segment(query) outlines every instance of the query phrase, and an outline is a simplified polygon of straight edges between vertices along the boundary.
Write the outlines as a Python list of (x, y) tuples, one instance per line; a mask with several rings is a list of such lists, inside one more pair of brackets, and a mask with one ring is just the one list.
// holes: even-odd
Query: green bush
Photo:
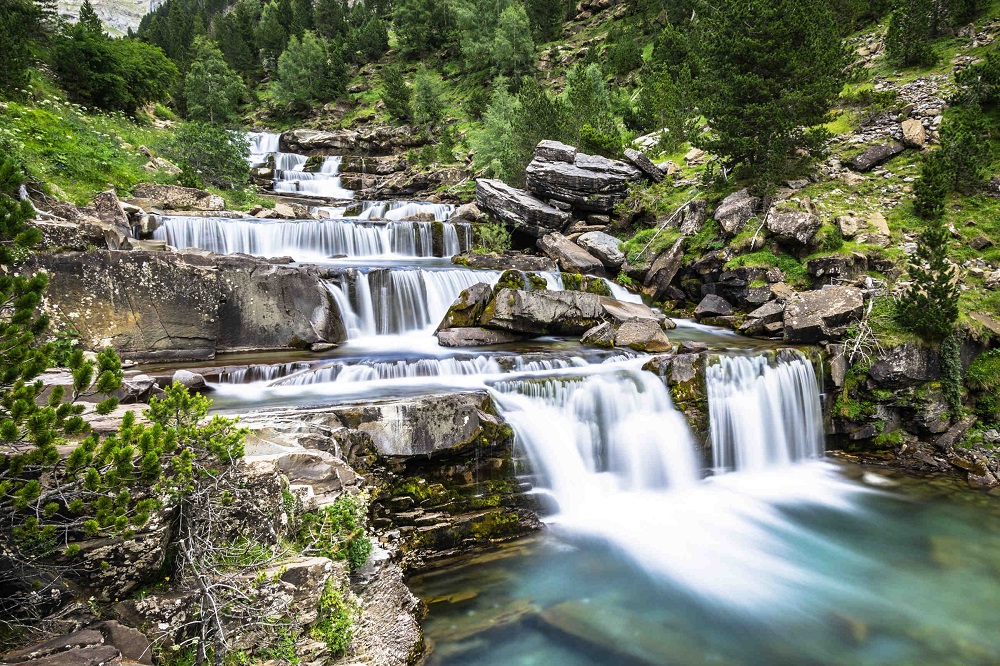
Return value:
[(477, 243), (474, 251), (481, 254), (496, 253), (501, 254), (509, 250), (512, 244), (510, 233), (504, 224), (497, 222), (480, 225), (476, 228)]
[(183, 124), (178, 128), (168, 149), (170, 156), (183, 168), (186, 175), (182, 180), (199, 181), (225, 189), (243, 189), (249, 181), (249, 166), (247, 162), (248, 140), (244, 133), (227, 130), (219, 126), (206, 123), (191, 122)]
[(302, 516), (299, 532), (299, 545), (310, 552), (336, 560), (346, 559), (353, 571), (363, 566), (371, 552), (372, 547), (370, 539), (366, 534), (367, 518), (367, 505), (363, 498), (354, 495), (344, 494), (331, 505), (313, 513), (307, 513)]

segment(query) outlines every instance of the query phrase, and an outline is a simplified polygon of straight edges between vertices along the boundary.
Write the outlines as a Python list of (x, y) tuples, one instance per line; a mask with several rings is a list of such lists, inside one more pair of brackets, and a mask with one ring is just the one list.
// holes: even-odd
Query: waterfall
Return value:
[[(355, 222), (344, 220), (312, 220), (292, 221), (183, 217), (163, 217), (161, 226), (154, 231), (154, 237), (178, 248), (194, 247), (222, 254), (242, 253), (269, 257), (289, 255), (299, 260), (320, 260), (336, 255), (352, 257), (386, 257), (413, 258), (434, 256), (433, 222)], [(444, 256), (451, 256), (462, 251), (457, 224), (442, 222), (444, 232)]]
[(325, 158), (318, 172), (306, 172), (304, 169), (308, 160), (305, 156), (278, 152), (275, 159), (274, 188), (275, 192), (281, 192), (348, 200), (353, 199), (354, 192), (341, 187), (340, 166), (342, 160), (341, 156), (329, 156)]
[(823, 456), (823, 424), (818, 384), (811, 364), (804, 356), (787, 351), (783, 353), (785, 357), (772, 364), (766, 356), (724, 356), (712, 359), (706, 370), (711, 436), (715, 469), (721, 471), (757, 471), (775, 466)]
[(281, 378), (310, 369), (309, 363), (299, 362), (270, 365), (256, 365), (223, 369), (217, 376), (207, 375), (208, 380), (223, 384), (238, 384), (260, 382), (272, 382)]
[(248, 161), (252, 167), (265, 166), (269, 157), (278, 153), (279, 149), (280, 134), (265, 132), (248, 132), (247, 135), (250, 145)]

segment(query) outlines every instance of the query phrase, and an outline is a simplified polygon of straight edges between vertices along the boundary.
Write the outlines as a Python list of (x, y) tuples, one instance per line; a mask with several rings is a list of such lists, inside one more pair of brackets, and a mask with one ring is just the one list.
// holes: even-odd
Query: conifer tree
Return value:
[(0, 95), (13, 92), (26, 86), (29, 78), (29, 69), (31, 62), (32, 37), (38, 25), (39, 15), (35, 6), (28, 0), (4, 0), (0, 5), (0, 42), (3, 46), (0, 61)]
[(84, 0), (80, 7), (79, 12), (78, 23), (88, 32), (93, 35), (99, 35), (103, 34), (103, 26), (102, 22), (91, 3), (90, 0)]
[(936, 219), (944, 213), (945, 201), (950, 188), (950, 181), (945, 158), (939, 150), (925, 157), (922, 164), (920, 179), (915, 184), (914, 188), (915, 198), (915, 209), (918, 215), (925, 219)]
[(722, 0), (700, 14), (696, 43), (698, 108), (709, 121), (710, 132), (697, 140), (698, 146), (725, 157), (728, 166), (738, 166), (762, 188), (776, 181), (783, 173), (786, 161), (795, 148), (808, 144), (809, 135), (803, 130), (821, 123), (842, 86), (846, 56), (830, 4), (819, 0)]
[(929, 42), (933, 33), (933, 24), (936, 6), (934, 0), (903, 0), (902, 5), (891, 14), (885, 39), (886, 57), (892, 63), (904, 67), (933, 64), (937, 58)]
[(306, 31), (300, 39), (294, 36), (289, 40), (288, 47), (281, 55), (278, 62), (277, 75), (273, 90), (276, 101), (302, 110), (312, 103), (322, 103), (334, 100), (346, 89), (347, 72), (340, 53), (331, 55), (326, 41), (311, 31)]
[(239, 76), (227, 65), (220, 50), (213, 41), (198, 38), (194, 45), (194, 59), (186, 76), (184, 90), (188, 118), (197, 121), (222, 124), (232, 123), (237, 118), (237, 106), (246, 93), (246, 88)]
[(950, 188), (970, 195), (983, 183), (989, 173), (988, 168), (991, 161), (991, 124), (983, 115), (978, 106), (973, 105), (956, 110), (949, 116), (942, 126), (940, 134), (942, 157), (950, 179)]
[(398, 64), (385, 65), (381, 73), (381, 84), (380, 96), (385, 106), (386, 110), (394, 119), (408, 123), (412, 116), (411, 98), (412, 94), (410, 89), (407, 85), (404, 75)]
[(274, 67), (279, 57), (286, 47), (289, 38), (288, 29), (288, 24), (282, 22), (281, 12), (277, 3), (272, 0), (263, 7), (259, 24), (257, 26), (255, 35), (257, 47), (261, 52), (267, 67)]
[(417, 74), (414, 80), (412, 109), (414, 120), (420, 124), (435, 125), (443, 118), (444, 107), (438, 83), (428, 69), (422, 68)]
[(920, 236), (916, 253), (911, 259), (908, 272), (911, 283), (901, 298), (898, 308), (898, 315), (901, 325), (928, 341), (936, 342), (945, 338), (953, 329), (958, 317), (959, 289), (954, 282), (955, 270), (947, 260), (949, 233), (941, 216), (930, 221)]

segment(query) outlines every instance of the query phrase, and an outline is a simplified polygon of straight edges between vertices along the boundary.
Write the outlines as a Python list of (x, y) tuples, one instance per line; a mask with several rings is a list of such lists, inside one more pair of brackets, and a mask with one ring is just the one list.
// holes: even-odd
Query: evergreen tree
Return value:
[(184, 92), (188, 118), (196, 121), (223, 124), (232, 123), (237, 117), (237, 108), (240, 101), (246, 94), (246, 88), (239, 76), (227, 65), (220, 50), (211, 40), (199, 39), (194, 44), (194, 59), (185, 78)]
[(291, 4), (292, 12), (292, 18), (290, 34), (301, 37), (305, 30), (314, 30), (314, 13), (313, 0), (292, 0)]
[(921, 177), (914, 185), (915, 201), (915, 210), (923, 219), (936, 219), (944, 213), (945, 201), (950, 188), (950, 180), (945, 159), (940, 150), (924, 157), (921, 169)]
[(995, 49), (986, 53), (982, 61), (968, 66), (956, 73), (955, 79), (959, 89), (953, 101), (960, 104), (977, 105), (984, 108), (996, 108), (1000, 103), (1000, 52)]
[(696, 114), (692, 97), (693, 79), (689, 68), (682, 67), (675, 78), (666, 67), (651, 65), (642, 70), (639, 89), (635, 92), (632, 112), (627, 123), (630, 128), (643, 134), (656, 131), (661, 131), (659, 144), (661, 149), (668, 152), (676, 149), (689, 140), (693, 134)]
[(929, 42), (932, 36), (936, 5), (935, 0), (903, 0), (902, 5), (891, 14), (885, 39), (886, 57), (891, 63), (901, 66), (923, 66), (933, 64), (937, 57)]
[(763, 187), (779, 178), (793, 149), (806, 143), (808, 138), (804, 129), (821, 123), (842, 86), (846, 56), (829, 3), (818, 0), (723, 0), (700, 15), (698, 35), (696, 41), (698, 70), (697, 89), (699, 110), (708, 119), (711, 131), (696, 141), (700, 146), (724, 157), (729, 166), (741, 165), (745, 172)]
[(273, 67), (282, 53), (285, 49), (289, 39), (287, 28), (288, 23), (282, 23), (281, 11), (277, 3), (272, 1), (263, 6), (260, 21), (256, 29), (256, 44), (262, 55), (266, 67)]
[(79, 9), (78, 24), (82, 26), (87, 32), (93, 35), (98, 35), (103, 34), (103, 25), (91, 3), (90, 0), (84, 0)]
[(0, 5), (0, 42), (3, 46), (0, 61), (0, 94), (9, 93), (27, 86), (31, 61), (32, 39), (39, 23), (39, 14), (36, 7), (28, 0), (4, 0)]
[(959, 288), (954, 282), (955, 270), (947, 260), (949, 233), (942, 218), (938, 217), (929, 222), (919, 239), (917, 251), (910, 261), (909, 270), (910, 285), (903, 294), (898, 307), (898, 315), (901, 325), (928, 341), (940, 341), (952, 332), (959, 313)]
[(347, 19), (347, 9), (345, 0), (318, 0), (315, 10), (315, 26), (318, 33), (329, 41), (342, 40), (349, 34), (350, 27)]
[(216, 18), (213, 24), (213, 36), (227, 64), (234, 70), (241, 74), (247, 81), (258, 76), (259, 64), (257, 60), (254, 32), (258, 19), (253, 7), (259, 3), (242, 0), (233, 11)]
[(373, 14), (368, 16), (360, 26), (355, 31), (353, 43), (354, 56), (358, 63), (377, 61), (388, 49), (389, 45), (388, 38), (388, 23)]
[(428, 69), (422, 68), (417, 74), (414, 80), (412, 105), (413, 111), (413, 117), (416, 122), (429, 125), (435, 125), (442, 119), (444, 111), (444, 104), (442, 100), (438, 82)]
[(524, 0), (524, 7), (530, 22), (535, 40), (540, 43), (554, 40), (562, 30), (563, 23), (567, 18), (575, 3), (564, 0)]
[(983, 115), (977, 105), (958, 109), (947, 118), (940, 131), (942, 157), (950, 179), (950, 188), (969, 195), (979, 188), (989, 175), (989, 165), (992, 160), (991, 137), (991, 124)]
[(401, 52), (406, 56), (427, 54), (452, 42), (452, 29), (453, 19), (449, 3), (438, 0), (397, 0), (393, 4), (393, 24)]
[(607, 155), (616, 155), (621, 152), (623, 141), (611, 94), (606, 84), (600, 64), (592, 63), (588, 65), (578, 64), (567, 72), (565, 98), (575, 122), (571, 129), (570, 142), (586, 151)]
[(535, 54), (528, 17), (522, 5), (515, 3), (503, 10), (500, 15), (492, 43), (492, 75), (497, 76), (518, 77), (529, 72), (534, 64)]
[(300, 39), (293, 36), (289, 41), (288, 47), (278, 61), (277, 76), (272, 89), (276, 101), (302, 110), (313, 103), (322, 103), (334, 100), (346, 90), (347, 72), (342, 58), (339, 53), (331, 57), (326, 41), (307, 30)]
[(249, 178), (249, 166), (246, 159), (249, 149), (249, 141), (244, 133), (231, 131), (221, 126), (197, 122), (189, 122), (181, 125), (175, 133), (167, 150), (170, 157), (183, 168), (185, 177), (188, 182), (214, 185), (224, 189), (241, 189), (247, 186)]
[(412, 115), (411, 99), (412, 93), (407, 84), (401, 68), (398, 64), (385, 65), (381, 73), (381, 83), (380, 96), (388, 113), (395, 119), (404, 122), (410, 122)]

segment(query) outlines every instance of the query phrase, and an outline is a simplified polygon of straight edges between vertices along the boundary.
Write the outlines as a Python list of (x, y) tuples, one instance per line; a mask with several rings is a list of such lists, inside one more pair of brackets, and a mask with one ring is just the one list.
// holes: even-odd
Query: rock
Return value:
[(564, 162), (570, 164), (574, 163), (578, 153), (576, 148), (557, 141), (547, 140), (543, 140), (535, 147), (534, 156), (535, 159), (544, 160), (552, 162)]
[(586, 331), (581, 338), (581, 343), (585, 345), (604, 347), (615, 347), (616, 333), (614, 328), (610, 322), (604, 322)]
[(857, 234), (864, 224), (864, 221), (856, 217), (848, 215), (838, 216), (835, 221), (842, 235), (846, 239), (852, 239)]
[(504, 288), (496, 292), (480, 322), (482, 326), (530, 336), (551, 335), (569, 335), (578, 336), (606, 320), (607, 316), (599, 296), (582, 292), (566, 291), (535, 291), (529, 292)]
[(742, 189), (727, 196), (719, 205), (715, 211), (714, 218), (721, 226), (726, 234), (730, 236), (735, 236), (740, 233), (747, 222), (756, 212), (760, 202), (760, 198), (751, 196), (748, 189)]
[(126, 236), (131, 236), (131, 223), (129, 217), (125, 211), (115, 192), (111, 190), (97, 194), (93, 201), (92, 206), (100, 220), (105, 223), (112, 226), (118, 232)]
[(883, 144), (871, 147), (861, 154), (850, 160), (848, 166), (855, 171), (866, 172), (902, 153), (906, 149), (902, 143), (894, 142), (887, 144)]
[(867, 219), (868, 225), (877, 232), (877, 233), (887, 237), (891, 235), (891, 233), (884, 215), (880, 212), (877, 211), (870, 214)]
[(922, 123), (919, 119), (911, 119), (903, 120), (901, 124), (902, 136), (902, 142), (905, 146), (918, 149), (923, 148), (926, 142), (926, 137), (925, 130)]
[(707, 203), (702, 198), (689, 203), (684, 213), (684, 218), (679, 227), (680, 233), (684, 236), (688, 236), (696, 234), (700, 231), (707, 218)]
[[(307, 207), (301, 204), (293, 203), (278, 202), (270, 212), (273, 217), (290, 220), (302, 220), (313, 219), (314, 217)], [(269, 211), (262, 211), (264, 213)]]
[(94, 647), (103, 645), (104, 637), (102, 633), (92, 628), (88, 628), (65, 636), (57, 636), (25, 648), (7, 653), (0, 660), (5, 664), (21, 663), (36, 660), (54, 654), (70, 650)]
[(978, 235), (969, 243), (972, 248), (978, 251), (980, 251), (994, 246), (994, 242), (989, 238), (983, 235)]
[(606, 233), (597, 231), (582, 234), (576, 241), (579, 246), (592, 255), (600, 260), (607, 269), (617, 270), (623, 265), (625, 258), (624, 254), (619, 248), (622, 241)]
[(106, 620), (90, 626), (90, 628), (101, 632), (105, 640), (105, 644), (111, 645), (119, 651), (124, 660), (148, 666), (153, 665), (151, 645), (149, 639), (141, 632), (136, 629), (125, 626), (114, 620)]
[(645, 304), (622, 301), (609, 297), (601, 297), (600, 300), (601, 305), (607, 317), (616, 325), (620, 325), (627, 321), (639, 318), (650, 319), (657, 322), (664, 322), (669, 321), (661, 314), (654, 311)]
[(175, 372), (172, 377), (172, 383), (178, 383), (192, 391), (201, 391), (207, 387), (207, 383), (204, 376), (184, 369), (180, 369)]
[(386, 562), (379, 567), (372, 581), (368, 583), (360, 594), (360, 616), (352, 628), (351, 644), (354, 654), (364, 655), (365, 663), (383, 666), (405, 666), (419, 662), (423, 655), (424, 641), (420, 620), (424, 612), (423, 603), (412, 594), (405, 583), (403, 573), (398, 565)]
[(493, 289), (487, 283), (478, 283), (462, 291), (458, 298), (450, 307), (438, 328), (439, 331), (449, 329), (475, 327), (489, 302)]
[(243, 351), (273, 349), (304, 348), (316, 343), (340, 343), (348, 338), (339, 308), (326, 282), (316, 268), (276, 265), (246, 256), (224, 255), (215, 258), (222, 301), (218, 306), (218, 349), (229, 351)]
[(779, 242), (787, 244), (808, 245), (822, 224), (820, 218), (810, 213), (802, 211), (792, 211), (788, 212), (773, 212), (767, 216), (766, 225), (769, 232)]
[(280, 146), (292, 152), (307, 153), (313, 151), (325, 149), (354, 150), (359, 146), (360, 136), (357, 132), (350, 130), (342, 130), (328, 131), (308, 129), (295, 129), (283, 133), (280, 138)]
[(135, 185), (132, 198), (128, 201), (147, 210), (151, 208), (157, 208), (175, 211), (220, 211), (225, 210), (225, 201), (221, 196), (212, 194), (204, 190), (168, 185), (143, 184)]
[(479, 208), (475, 203), (468, 203), (458, 207), (450, 219), (451, 222), (462, 221), (473, 223), (479, 223), (485, 221), (486, 217), (484, 213)]
[(851, 279), (864, 273), (868, 268), (867, 256), (855, 253), (850, 255), (834, 255), (823, 257), (817, 257), (807, 260), (806, 265), (809, 275), (813, 278), (814, 284), (832, 284), (835, 279)]
[(523, 254), (518, 252), (509, 251), (502, 254), (490, 254), (468, 253), (457, 255), (452, 258), (452, 263), (470, 268), (479, 269), (497, 270), (501, 271), (509, 269), (530, 272), (555, 272), (559, 270), (556, 262), (549, 257)]
[(760, 334), (768, 324), (783, 322), (785, 306), (777, 301), (770, 301), (749, 313), (741, 326), (739, 327), (739, 331), (748, 335), (753, 335)]
[(696, 148), (692, 148), (684, 155), (684, 160), (689, 167), (703, 163), (706, 158), (706, 154), (703, 150)]
[(863, 313), (864, 301), (863, 291), (854, 287), (842, 286), (800, 293), (788, 301), (784, 314), (784, 339), (788, 342), (800, 342), (809, 343), (837, 339), (845, 333), (850, 323), (858, 319)]
[(642, 292), (656, 302), (661, 302), (666, 299), (674, 279), (683, 261), (683, 239), (678, 239), (671, 248), (660, 253), (652, 263), (647, 272), (643, 285)]
[(577, 210), (600, 213), (611, 213), (616, 205), (627, 197), (629, 184), (639, 179), (642, 173), (631, 165), (601, 157), (577, 153), (573, 163), (548, 161), (536, 158), (526, 168), (526, 189), (541, 198), (564, 202)]
[(664, 173), (644, 154), (639, 151), (632, 148), (627, 148), (624, 152), (625, 158), (652, 180), (658, 183), (663, 181)]
[(898, 389), (938, 380), (941, 372), (939, 355), (932, 349), (918, 346), (911, 343), (905, 343), (887, 349), (872, 363), (868, 374), (870, 379), (881, 387)]
[(121, 656), (118, 650), (111, 646), (100, 645), (84, 648), (75, 648), (56, 653), (27, 662), (33, 666), (114, 666), (121, 663)]
[(459, 347), (482, 346), (513, 343), (522, 340), (523, 336), (514, 333), (477, 327), (465, 327), (438, 331), (436, 335), (439, 345), (447, 347)]
[(561, 233), (556, 232), (545, 235), (537, 241), (537, 246), (557, 263), (564, 272), (582, 274), (591, 273), (599, 275), (605, 275), (604, 265), (601, 261), (582, 248), (567, 239)]
[(571, 218), (569, 214), (546, 204), (525, 191), (510, 187), (499, 180), (479, 179), (476, 184), (476, 203), (479, 208), (495, 216), (513, 230), (522, 232), (534, 237), (539, 238), (553, 231), (560, 231), (567, 225)]
[(652, 319), (644, 318), (634, 318), (626, 321), (620, 325), (615, 335), (615, 342), (618, 346), (631, 348), (640, 351), (655, 353), (672, 350), (672, 345), (658, 322)]
[(695, 310), (694, 315), (696, 319), (700, 321), (708, 317), (718, 317), (731, 316), (734, 312), (732, 305), (723, 298), (717, 295), (709, 294), (703, 298)]

